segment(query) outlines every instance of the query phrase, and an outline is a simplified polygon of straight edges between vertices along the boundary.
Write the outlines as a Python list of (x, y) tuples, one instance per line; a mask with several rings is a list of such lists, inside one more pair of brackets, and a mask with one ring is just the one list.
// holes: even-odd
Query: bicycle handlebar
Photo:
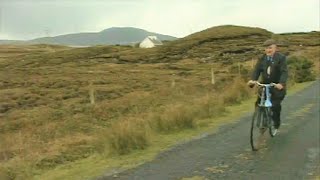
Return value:
[(257, 85), (266, 87), (269, 86), (275, 86), (275, 83), (265, 84), (263, 84), (257, 81), (257, 82), (254, 83), (257, 84)]

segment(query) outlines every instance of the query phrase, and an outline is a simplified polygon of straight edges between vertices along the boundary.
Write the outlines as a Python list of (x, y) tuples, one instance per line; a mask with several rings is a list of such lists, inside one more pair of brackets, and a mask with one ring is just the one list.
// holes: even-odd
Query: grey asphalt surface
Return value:
[(241, 118), (237, 123), (224, 126), (217, 133), (177, 146), (170, 150), (159, 155), (156, 159), (133, 169), (113, 175), (99, 178), (105, 180), (175, 180), (194, 177), (211, 180), (220, 179), (241, 179), (274, 180), (278, 179), (287, 180), (313, 179), (316, 172), (319, 176), (319, 150), (320, 146), (319, 119), (319, 91), (320, 83), (318, 81), (297, 94), (287, 96), (283, 102), (282, 123), (279, 134), (275, 137), (271, 139), (267, 134), (265, 137), (266, 142), (259, 151), (255, 152), (251, 151), (249, 140), (249, 132), (251, 117), (247, 115)]

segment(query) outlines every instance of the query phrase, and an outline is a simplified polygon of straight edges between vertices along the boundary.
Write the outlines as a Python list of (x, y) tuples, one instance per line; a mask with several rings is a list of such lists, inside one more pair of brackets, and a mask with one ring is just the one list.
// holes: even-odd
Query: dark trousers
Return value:
[[(272, 116), (274, 123), (275, 127), (278, 128), (280, 127), (281, 121), (280, 117), (281, 113), (281, 103), (284, 98), (286, 94), (286, 90), (278, 90), (273, 88), (271, 89), (271, 93), (272, 111)], [(260, 100), (259, 96), (256, 102), (256, 107), (260, 101)]]

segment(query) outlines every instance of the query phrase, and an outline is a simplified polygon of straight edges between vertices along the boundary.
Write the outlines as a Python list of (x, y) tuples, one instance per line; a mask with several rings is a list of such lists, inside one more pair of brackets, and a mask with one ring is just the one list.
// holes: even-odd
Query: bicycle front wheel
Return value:
[(263, 140), (263, 135), (267, 128), (264, 127), (266, 127), (265, 116), (265, 112), (266, 112), (264, 107), (256, 107), (255, 111), (253, 115), (251, 124), (250, 133), (250, 141), (251, 147), (253, 151), (257, 151)]

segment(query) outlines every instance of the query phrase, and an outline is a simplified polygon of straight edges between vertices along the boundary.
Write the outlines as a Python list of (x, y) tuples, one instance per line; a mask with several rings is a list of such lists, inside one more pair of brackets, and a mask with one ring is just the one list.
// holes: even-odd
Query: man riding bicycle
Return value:
[[(261, 74), (262, 78), (262, 83), (267, 84), (271, 83), (275, 83), (275, 86), (271, 90), (272, 112), (273, 112), (272, 116), (274, 123), (275, 129), (279, 129), (281, 121), (280, 119), (281, 107), (281, 103), (284, 98), (286, 94), (286, 84), (288, 76), (288, 72), (286, 60), (286, 56), (282, 54), (277, 51), (277, 44), (275, 40), (271, 39), (265, 41), (264, 44), (265, 49), (265, 53), (258, 61), (253, 71), (251, 79), (248, 83), (249, 87), (253, 87)], [(259, 96), (256, 105), (260, 101)]]

